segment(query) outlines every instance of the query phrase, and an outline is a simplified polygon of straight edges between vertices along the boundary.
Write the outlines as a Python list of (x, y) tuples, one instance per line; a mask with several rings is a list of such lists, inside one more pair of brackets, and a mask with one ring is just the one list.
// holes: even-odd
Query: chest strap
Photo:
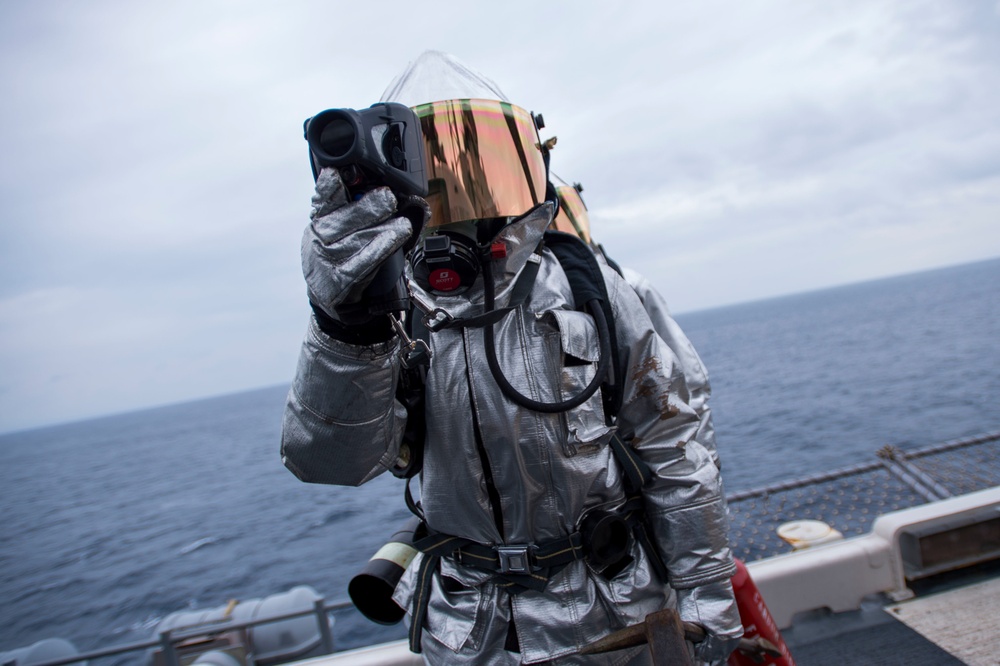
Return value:
[(462, 318), (456, 318), (441, 308), (436, 308), (427, 313), (422, 320), (423, 325), (432, 333), (447, 328), (482, 328), (493, 325), (500, 321), (509, 313), (517, 309), (526, 301), (532, 290), (540, 268), (542, 243), (540, 242), (534, 253), (530, 255), (511, 291), (508, 306), (492, 310), (479, 315)]

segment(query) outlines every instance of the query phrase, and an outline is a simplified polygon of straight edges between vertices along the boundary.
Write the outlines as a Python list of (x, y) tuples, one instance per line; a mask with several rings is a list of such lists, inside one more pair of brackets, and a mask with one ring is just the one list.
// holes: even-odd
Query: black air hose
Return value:
[[(594, 318), (598, 331), (600, 357), (595, 375), (587, 387), (575, 397), (558, 403), (546, 403), (534, 400), (518, 392), (508, 381), (500, 368), (496, 353), (493, 324), (484, 325), (484, 341), (488, 364), (495, 380), (505, 395), (519, 405), (531, 410), (544, 413), (558, 413), (567, 411), (582, 404), (594, 395), (607, 375), (611, 359), (610, 333), (604, 310), (599, 299), (592, 299), (586, 303), (586, 308)], [(495, 305), (495, 286), (493, 281), (491, 261), (483, 261), (485, 309), (486, 313), (493, 312)]]

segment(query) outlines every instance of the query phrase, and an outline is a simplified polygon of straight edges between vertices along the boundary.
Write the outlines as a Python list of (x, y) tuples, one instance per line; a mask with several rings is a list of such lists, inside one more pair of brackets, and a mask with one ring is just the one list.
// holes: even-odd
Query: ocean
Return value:
[[(409, 514), (403, 503), (401, 482), (387, 474), (358, 489), (302, 484), (281, 466), (278, 450), (286, 385), (216, 398), (0, 436), (0, 652), (56, 637), (70, 640), (80, 651), (149, 639), (157, 622), (174, 610), (223, 607), (229, 599), (252, 600), (309, 584), (330, 601), (347, 599), (346, 583)], [(713, 388), (712, 404), (727, 491), (736, 491), (871, 460), (875, 450), (886, 444), (914, 448), (1000, 429), (1000, 259), (677, 316), (710, 370)], [(335, 614), (334, 637), (339, 650), (406, 636), (404, 626), (377, 626), (350, 609)]]

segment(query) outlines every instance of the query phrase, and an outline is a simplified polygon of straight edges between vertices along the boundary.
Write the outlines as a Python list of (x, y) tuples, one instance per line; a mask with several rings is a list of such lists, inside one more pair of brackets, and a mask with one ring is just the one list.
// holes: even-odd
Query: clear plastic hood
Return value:
[(401, 103), (411, 107), (421, 104), (445, 100), (462, 99), (483, 99), (510, 102), (495, 82), (465, 65), (452, 55), (432, 50), (423, 53), (392, 81), (383, 93), (380, 101)]

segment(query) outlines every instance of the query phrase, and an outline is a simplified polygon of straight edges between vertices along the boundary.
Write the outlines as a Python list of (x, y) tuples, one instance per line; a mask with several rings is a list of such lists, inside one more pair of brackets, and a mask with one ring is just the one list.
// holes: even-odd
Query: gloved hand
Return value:
[(714, 664), (723, 662), (738, 645), (743, 633), (743, 629), (730, 580), (724, 580), (692, 588), (677, 590), (678, 611), (682, 620), (700, 625), (706, 630), (706, 639), (696, 645), (695, 655), (698, 660)]
[[(379, 266), (407, 241), (413, 232), (411, 222), (405, 217), (396, 215), (397, 199), (387, 186), (366, 192), (358, 201), (349, 202), (347, 193), (337, 169), (323, 167), (316, 182), (316, 192), (312, 199), (311, 223), (305, 229), (301, 250), (303, 271), (310, 301), (333, 319), (337, 319), (335, 309), (338, 304), (358, 302), (364, 290), (372, 280)], [(414, 205), (408, 197), (406, 205)]]

